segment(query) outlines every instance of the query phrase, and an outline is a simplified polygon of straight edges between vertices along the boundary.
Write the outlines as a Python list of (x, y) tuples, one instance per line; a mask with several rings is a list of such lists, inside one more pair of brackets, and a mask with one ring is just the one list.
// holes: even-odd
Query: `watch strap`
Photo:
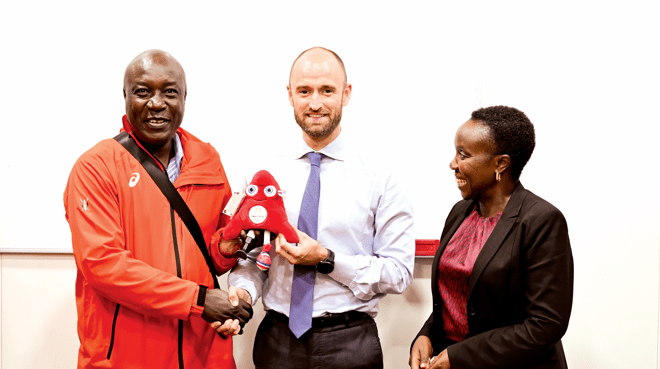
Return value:
[(334, 253), (332, 250), (325, 248), (328, 252), (328, 254), (326, 258), (317, 264), (316, 268), (318, 272), (322, 273), (323, 274), (327, 274), (333, 271), (334, 269)]

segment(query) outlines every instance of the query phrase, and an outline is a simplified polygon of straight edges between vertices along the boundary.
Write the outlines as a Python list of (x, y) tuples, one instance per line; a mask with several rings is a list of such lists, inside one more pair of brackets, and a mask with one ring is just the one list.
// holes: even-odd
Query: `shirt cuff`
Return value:
[(190, 313), (191, 316), (201, 317), (204, 310), (204, 306), (201, 306), (197, 305), (198, 301), (200, 288), (198, 286), (195, 291), (192, 302)]
[(251, 284), (243, 286), (240, 285), (236, 285), (237, 288), (241, 288), (246, 290), (250, 296), (251, 301), (252, 303), (250, 304), (254, 306), (255, 302), (255, 297), (259, 298), (258, 297), (257, 293), (256, 288), (254, 285)]
[(335, 263), (334, 270), (328, 275), (345, 286), (350, 286), (357, 274), (358, 261), (358, 257), (335, 253), (335, 257), (334, 261)]

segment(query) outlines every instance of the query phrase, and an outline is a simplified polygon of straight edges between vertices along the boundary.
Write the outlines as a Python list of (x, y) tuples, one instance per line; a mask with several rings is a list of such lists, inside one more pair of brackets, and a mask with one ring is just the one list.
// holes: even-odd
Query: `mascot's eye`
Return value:
[(255, 185), (251, 185), (246, 188), (246, 195), (250, 196), (254, 196), (258, 191), (258, 187)]
[(272, 186), (267, 186), (264, 190), (266, 196), (271, 197), (275, 196), (277, 193), (277, 191), (275, 187), (271, 185)]

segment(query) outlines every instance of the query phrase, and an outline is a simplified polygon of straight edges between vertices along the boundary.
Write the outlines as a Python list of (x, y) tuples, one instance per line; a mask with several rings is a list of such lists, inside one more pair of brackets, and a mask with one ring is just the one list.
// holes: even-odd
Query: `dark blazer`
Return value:
[(448, 354), (452, 369), (473, 368), (568, 368), (560, 340), (567, 328), (571, 311), (573, 291), (573, 261), (566, 220), (560, 211), (552, 205), (526, 189), (518, 182), (501, 217), (477, 258), (468, 282), (468, 294), (467, 311), (469, 332), (465, 340), (448, 346), (443, 328), (441, 298), (438, 288), (438, 265), (440, 257), (451, 238), (463, 221), (475, 207), (476, 202), (461, 200), (452, 209), (446, 221), (434, 260), (432, 278), (433, 312), (418, 334), (430, 337), (435, 356), (448, 347)]

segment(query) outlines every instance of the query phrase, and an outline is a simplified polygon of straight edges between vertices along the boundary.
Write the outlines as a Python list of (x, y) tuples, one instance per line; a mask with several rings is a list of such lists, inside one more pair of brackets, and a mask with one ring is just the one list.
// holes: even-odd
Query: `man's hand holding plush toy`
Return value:
[(289, 243), (283, 235), (278, 235), (275, 241), (276, 251), (277, 254), (283, 257), (291, 264), (295, 265), (297, 264), (314, 266), (328, 257), (328, 250), (322, 246), (315, 240), (296, 228), (294, 228), (299, 238), (298, 246), (294, 246)]
[[(243, 240), (240, 238), (225, 240), (224, 238), (220, 238), (218, 245), (219, 249), (221, 255), (228, 258), (235, 257), (235, 252), (243, 247)], [(244, 233), (246, 232), (241, 232)]]

